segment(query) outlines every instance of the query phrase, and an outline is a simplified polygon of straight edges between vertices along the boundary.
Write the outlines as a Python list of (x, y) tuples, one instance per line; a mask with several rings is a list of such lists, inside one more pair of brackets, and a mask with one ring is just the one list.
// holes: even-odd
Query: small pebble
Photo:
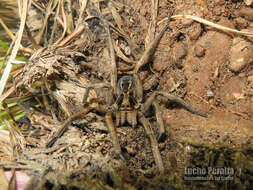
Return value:
[(126, 150), (127, 150), (128, 154), (133, 155), (137, 154), (136, 153), (134, 149), (129, 146), (125, 146)]
[(243, 18), (241, 17), (239, 17), (235, 19), (236, 27), (239, 29), (244, 29), (248, 27), (248, 21), (247, 21)]
[(210, 88), (207, 92), (207, 97), (210, 98), (214, 97), (214, 94), (212, 90)]
[(247, 80), (251, 82), (253, 82), (253, 75), (249, 76), (248, 76)]
[(182, 68), (182, 58), (183, 60), (186, 56), (188, 52), (186, 47), (183, 43), (181, 44), (177, 47), (176, 47), (174, 55), (174, 61), (175, 65), (179, 68)]
[(248, 20), (251, 21), (253, 21), (253, 9), (251, 8), (242, 8), (239, 10), (239, 14), (242, 18), (243, 17)]
[(205, 48), (200, 45), (196, 45), (194, 49), (195, 54), (197, 57), (201, 57), (205, 55)]
[(202, 32), (202, 29), (200, 24), (196, 23), (191, 26), (189, 32), (188, 30), (188, 35), (191, 40), (197, 40), (200, 36)]
[(215, 78), (219, 77), (219, 68), (217, 67), (214, 72), (213, 78), (214, 77)]
[(253, 0), (244, 0), (244, 3), (248, 6), (252, 5), (253, 4)]
[(181, 23), (182, 23), (183, 26), (188, 27), (193, 23), (193, 20), (191, 19), (182, 19)]
[(235, 72), (239, 72), (240, 71), (247, 66), (253, 62), (253, 48), (252, 44), (248, 42), (241, 38), (234, 38), (232, 48), (231, 46), (230, 55), (230, 60), (229, 69)]
[(224, 5), (225, 4), (225, 0), (215, 0), (215, 4), (218, 6)]
[(191, 147), (187, 145), (185, 148), (186, 153), (187, 152), (191, 151)]
[(245, 76), (246, 78), (246, 73), (244, 71), (243, 73), (239, 73), (238, 77), (244, 78)]
[(180, 44), (180, 46), (176, 49), (175, 54), (175, 58), (176, 60), (183, 59), (187, 54), (187, 49), (184, 44)]

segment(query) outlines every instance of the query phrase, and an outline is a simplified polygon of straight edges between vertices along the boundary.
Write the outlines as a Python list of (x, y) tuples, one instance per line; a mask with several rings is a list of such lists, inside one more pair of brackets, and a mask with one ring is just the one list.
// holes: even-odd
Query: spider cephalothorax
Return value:
[(118, 83), (117, 84), (117, 97), (118, 95), (116, 102), (117, 106), (116, 115), (116, 126), (124, 125), (126, 122), (134, 128), (137, 126), (137, 103), (135, 95), (136, 95), (136, 90), (134, 84), (133, 77), (128, 75), (126, 75), (119, 79)]

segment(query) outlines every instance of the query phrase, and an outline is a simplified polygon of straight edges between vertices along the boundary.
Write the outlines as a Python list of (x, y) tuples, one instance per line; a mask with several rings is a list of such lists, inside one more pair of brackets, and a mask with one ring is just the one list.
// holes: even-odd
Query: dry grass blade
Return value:
[(116, 24), (117, 24), (120, 30), (122, 30), (123, 22), (120, 15), (119, 14), (116, 9), (110, 1), (108, 4), (111, 11), (111, 12)]
[(9, 131), (5, 130), (0, 130), (0, 164), (1, 166), (1, 162), (5, 161), (9, 161), (12, 155), (12, 147), (10, 145), (10, 135)]
[[(9, 96), (15, 91), (15, 89), (21, 85), (22, 85), (22, 83), (20, 80), (16, 85), (11, 87), (11, 88), (6, 91), (8, 92), (6, 92), (2, 95), (0, 97), (0, 103), (1, 103)], [(1, 85), (1, 81), (0, 83)]]
[(58, 22), (56, 21), (60, 19), (59, 18), (60, 6), (57, 6), (55, 13), (54, 20), (53, 24), (54, 22), (54, 24), (52, 28), (52, 30), (49, 41), (49, 44), (52, 44), (53, 42), (54, 37), (57, 30), (58, 29), (58, 25), (56, 23)]
[(6, 125), (7, 125), (10, 132), (10, 143), (12, 146), (13, 153), (12, 157), (15, 158), (16, 158), (18, 151), (19, 148), (24, 149), (26, 143), (25, 143), (26, 141), (24, 137), (18, 129), (11, 123), (7, 120), (4, 121)]
[(71, 0), (67, 0), (66, 13), (67, 27), (67, 31), (68, 35), (70, 33), (74, 30), (74, 21), (73, 23), (74, 18), (72, 9), (73, 5)]
[[(2, 19), (0, 17), (0, 23), (5, 31), (11, 39), (13, 41), (15, 41), (16, 38), (15, 37), (11, 31), (6, 25)], [(34, 52), (32, 49), (23, 47), (24, 46), (20, 45), (20, 49), (25, 52), (31, 54)]]
[(128, 57), (126, 56), (125, 55), (121, 50), (118, 44), (119, 43), (114, 43), (116, 42), (113, 43), (115, 52), (116, 52), (117, 56), (124, 60), (124, 61), (128, 63), (135, 64), (136, 62)]
[(6, 23), (10, 24), (16, 21), (16, 17), (14, 17), (14, 16), (10, 14), (10, 12), (14, 12), (17, 13), (17, 2), (15, 1), (5, 0), (1, 0), (0, 3), (1, 11), (0, 9), (0, 14), (2, 18)]
[[(240, 35), (249, 36), (253, 36), (253, 32), (244, 32), (240, 31), (227, 27), (220, 25), (204, 19), (196, 16), (190, 15), (175, 15), (170, 18), (175, 19), (183, 19), (181, 18), (191, 19), (200, 23), (217, 29), (225, 32), (229, 32)], [(158, 24), (160, 24), (166, 20), (168, 19), (166, 18), (162, 19)]]
[(85, 27), (85, 25), (81, 25), (77, 28), (69, 35), (61, 41), (59, 43), (57, 46), (63, 46), (67, 44), (69, 42), (77, 37), (84, 31)]
[(17, 54), (21, 41), (21, 40), (23, 33), (25, 25), (27, 12), (28, 8), (28, 0), (24, 0), (23, 2), (22, 11), (21, 22), (17, 37), (17, 39), (13, 48), (13, 50), (8, 61), (5, 69), (0, 82), (0, 96), (2, 96), (3, 91), (9, 76), (12, 66), (12, 61), (16, 59), (15, 58)]
[[(103, 21), (105, 26), (106, 31), (108, 36), (109, 42), (108, 40), (110, 53), (111, 63), (111, 68), (113, 73), (117, 73), (116, 64), (115, 52), (114, 51), (113, 44), (110, 32), (110, 29), (108, 23), (105, 21)], [(111, 84), (113, 88), (115, 88), (117, 86), (116, 81), (117, 83), (117, 75), (112, 75), (111, 78)], [(115, 93), (116, 91), (116, 89), (113, 89), (114, 91)]]
[(67, 17), (64, 9), (64, 2), (61, 1), (59, 5), (61, 8), (62, 15), (63, 19), (63, 24), (62, 22), (63, 26), (63, 32), (61, 36), (57, 41), (56, 44), (60, 42), (64, 37), (67, 31), (68, 27), (67, 21)]
[(83, 15), (84, 17), (85, 10), (87, 6), (88, 0), (82, 0), (81, 2), (81, 6), (79, 16), (77, 23), (77, 27), (82, 23)]
[(145, 39), (145, 47), (147, 47), (150, 42), (152, 42), (154, 40), (155, 36), (156, 26), (157, 21), (158, 5), (158, 1), (160, 0), (153, 0), (151, 1), (152, 7), (151, 6), (152, 14), (152, 20), (149, 26), (149, 27), (146, 38)]
[(10, 141), (9, 136), (9, 132), (5, 130), (0, 130), (0, 143), (2, 141), (4, 143), (9, 143), (9, 139)]
[(40, 44), (42, 39), (45, 32), (45, 31), (48, 21), (49, 18), (53, 12), (53, 11), (57, 5), (58, 3), (58, 1), (52, 0), (50, 0), (50, 1), (47, 7), (46, 13), (43, 24), (38, 35), (37, 37), (36, 35), (36, 40), (37, 44)]
[(6, 25), (2, 19), (0, 17), (0, 24), (1, 24), (3, 28), (11, 39), (14, 41), (15, 39), (15, 37), (11, 31)]
[(72, 114), (71, 110), (68, 104), (67, 105), (67, 101), (66, 98), (58, 91), (57, 91), (53, 92), (53, 94), (54, 98), (58, 101), (61, 107), (68, 116), (71, 116)]

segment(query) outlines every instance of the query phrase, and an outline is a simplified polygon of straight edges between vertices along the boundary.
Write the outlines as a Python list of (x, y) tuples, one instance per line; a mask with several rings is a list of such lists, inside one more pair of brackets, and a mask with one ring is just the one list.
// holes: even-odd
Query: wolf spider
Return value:
[[(158, 143), (163, 137), (165, 133), (165, 129), (161, 114), (160, 107), (156, 98), (160, 96), (166, 97), (169, 101), (178, 103), (179, 104), (191, 113), (206, 117), (207, 115), (194, 109), (183, 100), (164, 91), (154, 91), (145, 101), (143, 97), (143, 92), (142, 83), (138, 75), (138, 72), (141, 67), (148, 63), (152, 56), (165, 31), (169, 28), (168, 25), (170, 18), (170, 16), (166, 24), (158, 35), (154, 40), (147, 48), (135, 67), (132, 75), (126, 75), (122, 77), (117, 81), (117, 70), (114, 51), (112, 41), (108, 24), (104, 21), (105, 28), (108, 36), (111, 60), (111, 72), (110, 76), (111, 80), (110, 83), (91, 84), (93, 85), (88, 87), (84, 99), (84, 103), (86, 103), (90, 90), (97, 88), (105, 88), (109, 90), (109, 94), (107, 94), (107, 106), (97, 105), (93, 106), (89, 105), (80, 112), (75, 114), (65, 122), (66, 124), (81, 114), (85, 114), (93, 110), (101, 111), (105, 113), (105, 119), (107, 127), (111, 137), (115, 152), (122, 160), (126, 161), (125, 157), (122, 153), (115, 129), (113, 118), (115, 117), (115, 123), (116, 127), (122, 126), (126, 123), (130, 124), (134, 129), (137, 125), (138, 121), (142, 124), (146, 132), (149, 137), (154, 158), (159, 171), (163, 173), (164, 168), (161, 156), (158, 147)], [(149, 109), (153, 105), (158, 125), (158, 134), (156, 138), (152, 130), (150, 122), (145, 116), (145, 114)], [(56, 141), (53, 138), (46, 146), (50, 146)], [(59, 136), (63, 133), (64, 127), (56, 134)]]

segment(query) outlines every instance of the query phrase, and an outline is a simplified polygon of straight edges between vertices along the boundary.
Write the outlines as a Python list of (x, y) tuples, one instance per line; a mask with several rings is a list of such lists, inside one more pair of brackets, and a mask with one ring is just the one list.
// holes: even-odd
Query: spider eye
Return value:
[(123, 80), (121, 84), (121, 88), (123, 91), (127, 91), (129, 88), (129, 81), (127, 80)]
[(122, 82), (121, 80), (120, 85), (121, 91), (123, 88), (123, 80)]

